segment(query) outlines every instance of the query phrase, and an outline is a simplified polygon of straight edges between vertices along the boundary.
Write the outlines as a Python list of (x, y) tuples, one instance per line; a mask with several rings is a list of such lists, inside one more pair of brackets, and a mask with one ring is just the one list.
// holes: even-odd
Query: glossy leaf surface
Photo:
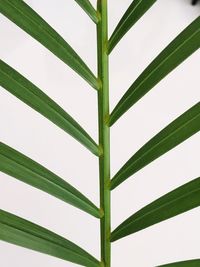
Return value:
[(41, 165), (27, 157), (19, 152), (4, 144), (0, 142), (0, 171), (1, 171), (16, 178), (21, 181), (44, 191), (80, 209), (85, 211), (90, 214), (96, 217), (99, 217), (99, 209), (77, 190), (65, 181)]
[(200, 16), (194, 21), (167, 46), (154, 60), (142, 73), (131, 86), (118, 103), (111, 114), (109, 124), (112, 125), (132, 106), (147, 93), (168, 74), (172, 71), (200, 47)]
[(22, 29), (38, 41), (49, 50), (70, 67), (75, 71), (82, 77), (92, 86), (96, 89), (98, 89), (99, 85), (95, 76), (94, 75), (78, 55), (72, 48), (52, 27), (41, 17), (30, 7), (23, 1), (19, 0), (0, 0), (0, 12)]
[(98, 18), (97, 13), (93, 6), (92, 5), (89, 0), (75, 0), (82, 8), (89, 16), (95, 23), (98, 23)]
[(111, 235), (111, 241), (114, 241), (144, 229), (155, 224), (163, 221), (200, 206), (200, 178), (198, 178), (182, 186), (163, 196), (145, 207), (130, 217), (121, 224), (115, 229)]
[(77, 122), (58, 105), (50, 98), (38, 88), (19, 73), (4, 62), (0, 59), (0, 86), (4, 87), (9, 92), (40, 113), (58, 126), (66, 132), (72, 136), (86, 147), (93, 153), (96, 155), (99, 155), (99, 150), (96, 144)]
[(114, 177), (111, 182), (111, 188), (113, 189), (124, 181), (129, 177), (153, 161), (158, 158), (184, 141), (196, 133), (200, 130), (200, 102), (199, 102), (176, 119), (161, 131), (143, 146), (140, 150), (135, 153), (119, 171)]
[(1, 240), (20, 246), (33, 250), (46, 254), (68, 261), (79, 264), (84, 266), (93, 267), (99, 267), (99, 262), (95, 258), (79, 247), (73, 243), (62, 237), (40, 226), (23, 219), (12, 214), (4, 211), (0, 209), (0, 240)]
[(114, 31), (109, 41), (108, 52), (110, 53), (113, 49), (123, 37), (130, 29), (151, 7), (157, 0), (133, 0), (131, 4), (121, 19)]

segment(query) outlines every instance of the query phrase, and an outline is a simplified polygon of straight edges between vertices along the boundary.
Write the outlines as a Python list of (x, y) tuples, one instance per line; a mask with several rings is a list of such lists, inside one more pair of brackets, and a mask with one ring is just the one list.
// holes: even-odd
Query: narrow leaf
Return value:
[(163, 221), (200, 206), (200, 178), (198, 178), (174, 190), (158, 199), (140, 210), (126, 220), (120, 225), (115, 229), (111, 235), (111, 241), (114, 241), (144, 229), (155, 224)]
[(173, 70), (193, 53), (200, 47), (200, 16), (194, 21), (167, 46), (142, 73), (131, 86), (121, 99), (113, 111), (111, 115), (109, 124), (112, 125), (133, 105), (147, 93), (168, 74)]
[(93, 6), (92, 5), (89, 0), (75, 0), (82, 8), (89, 16), (95, 23), (98, 23), (99, 19), (98, 18), (97, 13)]
[(200, 130), (200, 102), (199, 102), (176, 119), (161, 131), (149, 141), (138, 151), (131, 157), (128, 161), (119, 171), (114, 177), (111, 182), (111, 188), (113, 189), (129, 177), (153, 161), (161, 156), (181, 143), (196, 133)]
[(108, 51), (110, 54), (113, 49), (123, 37), (131, 28), (152, 6), (157, 0), (147, 0), (149, 1), (143, 0), (133, 0), (131, 4), (121, 19), (114, 31), (109, 41), (108, 50)]
[(62, 237), (38, 225), (32, 223), (28, 221), (14, 215), (10, 213), (0, 210), (0, 240), (1, 240), (20, 246), (33, 250), (46, 254), (68, 261), (79, 264), (85, 266), (91, 267), (95, 267), (99, 266), (99, 262), (95, 258), (79, 247), (73, 243)]
[(200, 259), (195, 259), (193, 260), (178, 262), (173, 263), (159, 266), (157, 267), (199, 267), (200, 265)]
[(87, 133), (83, 130), (79, 124), (58, 105), (38, 88), (19, 73), (4, 62), (0, 59), (0, 86), (4, 87), (8, 91), (12, 94), (37, 111), (47, 118), (66, 132), (72, 136), (86, 147), (93, 153), (98, 156), (99, 154), (99, 150), (97, 145)]
[(67, 42), (41, 17), (23, 1), (19, 0), (0, 0), (0, 13), (1, 13), (30, 35), (38, 41), (44, 46), (48, 49), (60, 59), (75, 71), (83, 78), (92, 86), (96, 89), (98, 89), (99, 85), (95, 76), (94, 75), (82, 60)]
[(80, 209), (85, 211), (90, 214), (98, 218), (100, 217), (98, 208), (83, 195), (69, 184), (65, 181), (53, 173), (36, 162), (17, 151), (10, 147), (0, 142), (0, 171), (1, 171), (18, 179), (19, 180), (44, 191)]

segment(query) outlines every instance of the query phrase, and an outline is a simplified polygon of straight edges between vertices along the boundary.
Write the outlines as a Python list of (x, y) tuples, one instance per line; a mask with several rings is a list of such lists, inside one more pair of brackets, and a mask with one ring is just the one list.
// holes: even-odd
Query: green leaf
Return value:
[(79, 264), (85, 266), (92, 267), (96, 267), (100, 264), (95, 258), (79, 247), (73, 243), (62, 237), (38, 225), (32, 223), (28, 221), (14, 215), (10, 213), (0, 210), (0, 240), (1, 240), (20, 246), (33, 250), (46, 254), (68, 261)]
[(133, 1), (121, 19), (114, 31), (109, 41), (108, 47), (108, 51), (110, 54), (113, 49), (123, 37), (131, 28), (152, 6), (157, 0), (133, 0)]
[(200, 102), (199, 102), (176, 119), (161, 131), (143, 146), (140, 150), (136, 152), (118, 172), (114, 177), (111, 182), (111, 188), (113, 189), (116, 187), (129, 177), (153, 161), (158, 158), (184, 141), (196, 133), (200, 130)]
[(150, 204), (140, 210), (126, 220), (121, 224), (112, 232), (111, 237), (111, 241), (115, 241), (126, 236), (134, 233), (144, 229), (155, 224), (163, 221), (200, 206), (200, 178), (198, 178), (176, 189), (156, 200)]
[(157, 267), (199, 267), (200, 265), (200, 259), (195, 259), (193, 260), (178, 262), (173, 263), (159, 266)]
[(19, 180), (44, 191), (88, 213), (98, 218), (100, 217), (98, 208), (90, 201), (83, 195), (77, 190), (65, 181), (47, 169), (36, 162), (17, 151), (10, 147), (0, 142), (0, 171), (1, 171), (18, 179)]
[(81, 127), (77, 122), (58, 105), (38, 88), (19, 73), (4, 62), (0, 59), (0, 86), (4, 87), (8, 91), (12, 94), (37, 111), (47, 118), (66, 132), (72, 136), (86, 147), (93, 153), (98, 156), (99, 154), (99, 150), (97, 145), (92, 139)]
[(75, 0), (82, 8), (89, 16), (93, 21), (97, 24), (99, 20), (97, 14), (96, 10), (94, 8), (90, 2), (89, 0)]
[(99, 87), (99, 83), (94, 75), (82, 60), (67, 42), (41, 17), (23, 1), (19, 0), (0, 0), (0, 13), (1, 13), (30, 35), (38, 41), (44, 46), (70, 67), (89, 83), (92, 86), (96, 89), (100, 88)]
[(142, 73), (131, 86), (121, 99), (114, 109), (111, 115), (109, 124), (112, 125), (133, 105), (147, 93), (159, 82), (168, 74), (173, 70), (193, 53), (200, 47), (200, 16), (194, 21), (166, 47)]

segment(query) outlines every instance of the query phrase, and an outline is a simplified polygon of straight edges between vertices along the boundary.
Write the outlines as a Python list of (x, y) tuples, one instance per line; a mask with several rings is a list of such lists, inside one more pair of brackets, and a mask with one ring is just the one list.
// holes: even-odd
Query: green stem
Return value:
[(107, 124), (108, 119), (109, 115), (109, 84), (108, 61), (107, 47), (108, 41), (108, 36), (107, 13), (107, 0), (98, 0), (97, 7), (98, 14), (100, 15), (100, 20), (97, 25), (97, 32), (98, 54), (98, 77), (101, 82), (101, 87), (98, 92), (98, 103), (99, 125), (99, 143), (102, 153), (99, 159), (100, 185), (100, 207), (104, 215), (101, 219), (101, 258), (102, 266), (110, 267), (110, 130)]

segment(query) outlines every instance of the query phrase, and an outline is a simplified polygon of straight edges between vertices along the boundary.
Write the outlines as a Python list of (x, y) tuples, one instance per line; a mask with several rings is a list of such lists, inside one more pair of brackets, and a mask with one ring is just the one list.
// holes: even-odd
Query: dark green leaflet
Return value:
[(132, 234), (136, 232), (144, 229), (155, 224), (163, 221), (200, 206), (200, 178), (198, 178), (174, 190), (158, 199), (140, 210), (126, 220), (121, 224), (112, 232), (111, 237), (111, 241), (115, 241), (128, 235)]
[(36, 162), (17, 151), (10, 147), (0, 142), (0, 171), (12, 176), (23, 182), (42, 190), (82, 210), (98, 218), (100, 217), (99, 210), (96, 206), (77, 190), (65, 181), (53, 173)]
[(4, 87), (8, 91), (14, 95), (28, 105), (40, 113), (72, 136), (86, 147), (93, 153), (98, 156), (99, 154), (99, 150), (97, 145), (92, 139), (77, 122), (58, 105), (50, 98), (38, 88), (19, 73), (4, 62), (0, 59), (0, 86)]
[[(101, 262), (73, 243), (58, 235), (40, 226), (27, 221), (7, 212), (0, 210), (0, 240), (8, 242), (85, 266), (92, 267), (111, 267), (111, 242), (136, 232), (200, 206), (200, 177), (161, 197), (134, 214), (120, 225), (111, 233), (110, 219), (111, 215), (110, 198), (110, 191), (129, 177), (200, 130), (200, 101), (194, 106), (170, 124), (143, 146), (119, 171), (111, 181), (110, 176), (110, 126), (116, 122), (126, 111), (147, 93), (167, 75), (200, 47), (200, 16), (189, 26), (172, 42), (158, 56), (143, 72), (127, 91), (115, 108), (111, 115), (109, 115), (109, 72), (108, 55), (129, 30), (154, 4), (157, 0), (130, 0), (131, 4), (120, 21), (108, 42), (108, 10), (107, 5), (109, 0), (97, 0), (97, 11), (92, 5), (90, 0), (74, 0), (97, 25), (97, 58), (98, 79), (69, 44), (30, 7), (22, 0), (0, 0), (0, 12), (43, 45), (77, 73), (98, 91), (98, 124), (99, 146), (78, 123), (57, 104), (33, 84), (15, 70), (0, 60), (0, 83), (5, 89), (44, 116), (73, 137), (86, 147), (94, 154), (99, 157), (99, 176), (100, 210), (93, 203), (64, 180), (34, 161), (10, 147), (0, 142), (0, 171), (56, 197), (100, 219), (100, 240)], [(181, 267), (200, 266), (200, 259), (168, 264), (163, 266)], [(76, 161), (76, 166), (81, 165)]]
[(92, 5), (89, 0), (75, 0), (82, 8), (89, 16), (95, 23), (98, 23), (99, 19), (98, 18), (97, 13), (93, 6)]
[(150, 163), (181, 143), (196, 133), (200, 130), (200, 102), (199, 102), (176, 119), (155, 136), (143, 146), (140, 150), (136, 152), (118, 172), (114, 177), (111, 182), (111, 188), (113, 189), (129, 177)]
[(0, 240), (1, 240), (20, 246), (43, 253), (68, 261), (79, 264), (84, 266), (93, 267), (99, 267), (99, 262), (95, 258), (79, 247), (73, 243), (62, 237), (40, 226), (23, 219), (12, 214), (4, 211), (0, 209)]
[(133, 105), (147, 93), (168, 74), (173, 70), (193, 53), (200, 47), (200, 16), (194, 21), (167, 46), (142, 73), (131, 86), (118, 103), (111, 114), (109, 124), (112, 125)]
[(75, 71), (83, 78), (93, 87), (97, 90), (99, 87), (99, 83), (94, 75), (82, 60), (67, 42), (41, 17), (23, 1), (19, 0), (0, 0), (0, 12), (22, 29), (38, 41), (48, 49), (70, 67)]
[(185, 261), (181, 262), (177, 262), (169, 264), (158, 266), (159, 267), (200, 267), (200, 259), (196, 259), (194, 260)]
[(133, 0), (133, 1), (121, 19), (114, 31), (109, 41), (108, 50), (108, 51), (110, 54), (113, 49), (123, 37), (130, 29), (152, 6), (157, 0)]

